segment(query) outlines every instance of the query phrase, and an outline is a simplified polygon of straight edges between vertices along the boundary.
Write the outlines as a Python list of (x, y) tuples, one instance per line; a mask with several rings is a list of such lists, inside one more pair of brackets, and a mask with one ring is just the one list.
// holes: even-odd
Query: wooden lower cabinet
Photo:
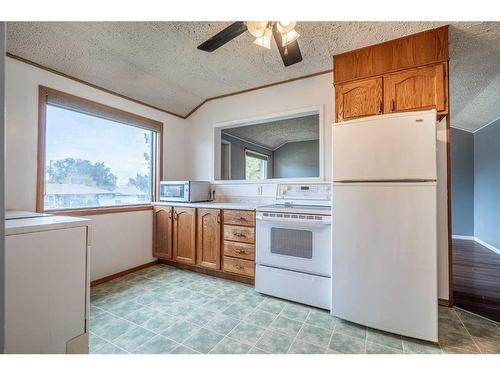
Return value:
[(244, 259), (253, 260), (255, 259), (255, 246), (252, 244), (242, 243), (230, 241), (224, 241), (224, 248), (223, 252), (225, 256), (236, 257)]
[(255, 245), (255, 211), (247, 211), (227, 210), (158, 205), (154, 207), (153, 238), (153, 255), (168, 264), (173, 265), (177, 263), (181, 266), (190, 270), (207, 273), (253, 284), (254, 273)]
[(174, 261), (189, 264), (196, 264), (196, 209), (187, 207), (173, 207), (173, 257)]
[(153, 233), (153, 256), (163, 259), (172, 259), (172, 207), (168, 206), (154, 206)]
[(225, 255), (223, 262), (223, 268), (225, 272), (228, 272), (242, 275), (250, 277), (254, 277), (255, 272), (254, 269), (254, 262), (252, 261), (237, 258), (227, 257)]
[(197, 264), (201, 267), (218, 270), (220, 269), (221, 253), (221, 210), (217, 209), (198, 209), (197, 218), (197, 245), (196, 249), (197, 257)]
[(255, 228), (235, 226), (229, 225), (224, 224), (224, 240), (236, 241), (244, 243), (255, 243)]

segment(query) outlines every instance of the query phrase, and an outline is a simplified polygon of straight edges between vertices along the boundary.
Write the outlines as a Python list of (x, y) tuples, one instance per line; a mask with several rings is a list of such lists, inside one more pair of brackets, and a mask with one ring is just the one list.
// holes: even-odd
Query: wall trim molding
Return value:
[(494, 123), (498, 121), (499, 119), (500, 121), (500, 117), (497, 118), (482, 126), (474, 131), (472, 132), (475, 133)]
[(452, 307), (452, 305), (450, 301), (451, 300), (440, 298), (438, 300), (438, 305), (448, 307)]
[(230, 93), (212, 97), (207, 98), (187, 114), (184, 118), (188, 118), (190, 116), (200, 108), (207, 102), (228, 97), (243, 94), (249, 92), (271, 87), (274, 86), (293, 82), (299, 80), (310, 78), (320, 75), (326, 74), (330, 74), (333, 72), (333, 68), (328, 70), (322, 71), (293, 78), (281, 81), (279, 81), (267, 84), (246, 89)]
[(500, 249), (499, 249), (488, 243), (476, 237), (474, 237), (475, 242), (476, 242), (487, 248), (492, 251), (500, 255)]
[(500, 255), (500, 249), (499, 249), (492, 245), (474, 236), (455, 235), (451, 235), (453, 239), (465, 240), (469, 240), (474, 241), (485, 247), (490, 250)]
[(166, 110), (147, 103), (130, 97), (89, 82), (56, 70), (37, 63), (33, 61), (24, 58), (8, 52), (7, 51), (6, 56), (13, 59), (49, 72), (80, 83), (93, 88), (107, 93), (136, 103), (159, 111), (176, 117), (184, 119), (185, 117), (181, 115)]
[(6, 51), (6, 56), (13, 59), (38, 68), (52, 73), (77, 82), (107, 93), (136, 103), (159, 111), (182, 119), (186, 119), (199, 109), (206, 103), (214, 100), (237, 95), (274, 86), (284, 84), (333, 72), (333, 69), (326, 70), (297, 77), (254, 87), (208, 98), (204, 100), (185, 115), (181, 115), (161, 108), (119, 93), (114, 91), (70, 75), (48, 67), (30, 60)]
[(454, 239), (467, 240), (474, 240), (474, 236), (462, 235), (452, 235), (453, 240)]
[(157, 264), (158, 264), (158, 261), (155, 261), (144, 264), (113, 274), (91, 281), (91, 286), (95, 286), (112, 280), (126, 275), (140, 270), (146, 268), (148, 268)]
[(462, 128), (457, 126), (451, 126), (451, 128), (459, 130), (473, 134), (475, 132), (469, 129)]

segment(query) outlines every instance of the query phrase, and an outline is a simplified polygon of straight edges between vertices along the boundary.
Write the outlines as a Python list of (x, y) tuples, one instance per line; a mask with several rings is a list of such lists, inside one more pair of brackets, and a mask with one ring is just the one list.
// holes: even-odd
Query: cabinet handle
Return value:
[(236, 219), (240, 221), (244, 221), (247, 220), (243, 217), (240, 216), (236, 218)]
[(169, 218), (172, 219), (172, 211), (169, 211)]
[(176, 211), (174, 211), (173, 216), (174, 220), (177, 220), (177, 217), (178, 215)]
[(392, 99), (391, 104), (391, 112), (394, 112), (395, 110), (395, 101), (396, 100)]
[(236, 268), (240, 270), (243, 270), (244, 268), (245, 267), (236, 264), (235, 267)]
[(220, 214), (217, 214), (217, 223), (218, 223), (222, 222), (220, 220)]
[(382, 100), (379, 101), (379, 106), (378, 113), (381, 114), (382, 114), (383, 110), (382, 104), (383, 106)]
[(246, 235), (242, 233), (236, 232), (235, 231), (234, 235), (241, 238), (242, 237), (246, 237)]
[(242, 249), (238, 249), (235, 251), (239, 254), (246, 254), (246, 251)]

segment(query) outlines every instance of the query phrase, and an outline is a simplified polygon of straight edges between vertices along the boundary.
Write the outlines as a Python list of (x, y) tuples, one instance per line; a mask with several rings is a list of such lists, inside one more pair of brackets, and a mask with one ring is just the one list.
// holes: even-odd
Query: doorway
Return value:
[(452, 128), (452, 141), (451, 145), (452, 157), (452, 234), (453, 256), (453, 298), (456, 306), (496, 321), (500, 323), (500, 119), (478, 128)]

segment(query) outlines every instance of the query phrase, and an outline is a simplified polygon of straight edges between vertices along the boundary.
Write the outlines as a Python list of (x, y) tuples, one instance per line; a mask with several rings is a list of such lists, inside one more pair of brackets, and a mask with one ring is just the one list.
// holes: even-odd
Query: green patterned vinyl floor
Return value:
[(206, 353), (213, 354), (243, 354), (288, 353), (293, 354), (378, 353), (383, 354), (412, 353), (500, 353), (500, 325), (459, 309), (439, 308), (439, 333), (440, 345), (433, 344), (371, 329), (336, 318), (325, 311), (259, 294), (251, 286), (161, 265), (157, 265), (91, 288), (90, 352), (97, 354), (155, 353), (188, 354)]

